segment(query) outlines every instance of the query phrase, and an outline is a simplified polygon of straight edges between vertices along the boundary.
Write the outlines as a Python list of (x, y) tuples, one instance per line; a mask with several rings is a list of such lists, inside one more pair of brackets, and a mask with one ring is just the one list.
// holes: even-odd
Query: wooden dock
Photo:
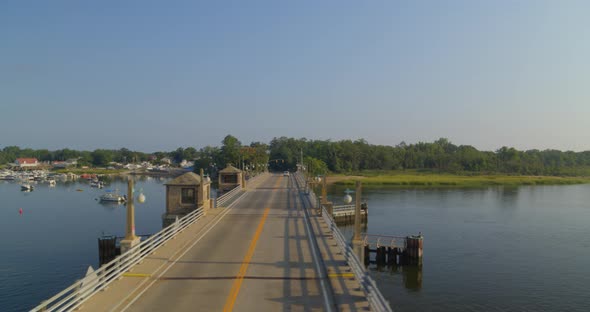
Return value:
[[(340, 225), (354, 224), (355, 214), (355, 205), (354, 204), (350, 205), (337, 205), (333, 206), (332, 211), (332, 216), (335, 222)], [(361, 222), (366, 223), (368, 219), (368, 207), (366, 203), (361, 204)]]
[[(366, 234), (363, 239), (363, 244), (364, 248), (363, 255), (365, 267), (373, 263), (379, 267), (383, 266), (402, 265), (421, 265), (423, 256), (423, 237), (421, 234), (402, 237), (396, 236), (370, 235)], [(375, 253), (374, 257), (370, 256)]]

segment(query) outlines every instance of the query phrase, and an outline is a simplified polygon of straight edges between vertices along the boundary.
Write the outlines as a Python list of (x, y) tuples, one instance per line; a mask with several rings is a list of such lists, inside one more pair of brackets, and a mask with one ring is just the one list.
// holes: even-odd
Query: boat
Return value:
[(56, 184), (56, 180), (52, 179), (50, 179), (46, 181), (48, 182), (50, 187), (53, 186), (57, 185)]
[(30, 191), (34, 190), (34, 186), (30, 184), (22, 184), (21, 186), (21, 190), (24, 191)]
[(100, 198), (99, 198), (101, 202), (114, 202), (118, 203), (125, 202), (126, 200), (126, 196), (124, 195), (122, 196), (116, 193), (112, 193), (108, 192), (100, 196)]
[(91, 187), (102, 188), (104, 187), (104, 182), (97, 180), (92, 180), (90, 183), (90, 185)]

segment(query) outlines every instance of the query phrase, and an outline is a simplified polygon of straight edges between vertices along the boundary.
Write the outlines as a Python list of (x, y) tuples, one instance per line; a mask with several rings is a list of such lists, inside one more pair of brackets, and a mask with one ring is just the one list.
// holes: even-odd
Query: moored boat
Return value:
[(99, 188), (103, 188), (105, 184), (103, 183), (105, 182), (97, 180), (93, 180), (90, 182), (90, 186), (93, 187)]
[(30, 191), (34, 190), (34, 186), (30, 184), (22, 184), (21, 186), (21, 190), (24, 191)]
[(126, 196), (124, 195), (122, 196), (116, 193), (113, 193), (109, 192), (100, 196), (100, 198), (99, 198), (101, 202), (114, 202), (118, 203), (125, 202), (126, 200)]

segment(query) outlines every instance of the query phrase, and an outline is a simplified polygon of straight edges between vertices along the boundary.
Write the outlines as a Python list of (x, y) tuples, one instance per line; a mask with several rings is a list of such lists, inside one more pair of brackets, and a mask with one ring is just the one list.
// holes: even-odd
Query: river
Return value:
[[(421, 270), (411, 267), (371, 271), (383, 293), (397, 311), (589, 311), (590, 307), (588, 293), (590, 279), (590, 185), (538, 186), (513, 188), (459, 189), (392, 189), (366, 188), (362, 194), (369, 204), (369, 220), (366, 232), (374, 234), (402, 235), (422, 233), (424, 237), (424, 261)], [(98, 268), (97, 238), (104, 233), (122, 236), (125, 225), (125, 205), (102, 205), (96, 199), (105, 191), (93, 188), (84, 182), (58, 183), (56, 187), (39, 184), (32, 193), (21, 192), (17, 183), (0, 182), (0, 301), (0, 311), (25, 311), (55, 294), (83, 276), (89, 265)], [(136, 227), (138, 234), (148, 234), (161, 230), (161, 216), (164, 210), (165, 180), (140, 176), (136, 182), (136, 190), (142, 190), (148, 199), (144, 204), (136, 204)], [(126, 191), (126, 181), (114, 180), (105, 188)], [(344, 194), (342, 188), (334, 187), (330, 191), (332, 198), (339, 201)], [(351, 227), (342, 227), (348, 237), (352, 236)]]
[[(0, 259), (0, 311), (25, 311), (37, 305), (83, 277), (90, 264), (95, 270), (98, 266), (98, 245), (97, 238), (104, 234), (111, 235), (124, 236), (126, 209), (124, 205), (102, 204), (96, 199), (108, 189), (125, 194), (127, 189), (126, 181), (114, 180), (103, 189), (91, 188), (87, 182), (58, 182), (55, 187), (50, 187), (46, 184), (37, 184), (33, 192), (21, 192), (19, 183), (0, 181), (0, 247), (2, 251)], [(161, 218), (165, 205), (165, 178), (144, 177), (137, 177), (135, 186), (137, 191), (143, 191), (148, 200), (143, 204), (136, 203), (136, 233), (141, 234), (150, 234), (160, 230), (162, 223)], [(19, 214), (20, 207), (24, 213)]]
[[(424, 257), (421, 273), (414, 267), (377, 270), (372, 267), (372, 273), (385, 297), (389, 300), (396, 311), (590, 311), (590, 185), (572, 185), (568, 186), (526, 186), (515, 188), (498, 187), (482, 189), (402, 189), (366, 188), (362, 196), (369, 204), (369, 218), (366, 231), (371, 234), (393, 235), (424, 234)], [(344, 194), (342, 188), (334, 187), (329, 191), (334, 200), (341, 200)], [(348, 237), (352, 236), (352, 227), (346, 226), (342, 228)]]

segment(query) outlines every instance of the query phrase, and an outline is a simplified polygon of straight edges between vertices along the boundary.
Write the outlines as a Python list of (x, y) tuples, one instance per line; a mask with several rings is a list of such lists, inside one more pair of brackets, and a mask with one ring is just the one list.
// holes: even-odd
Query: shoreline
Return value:
[(498, 175), (467, 176), (443, 174), (401, 174), (397, 175), (389, 175), (365, 176), (360, 175), (348, 176), (340, 175), (328, 176), (327, 185), (334, 185), (349, 186), (354, 185), (357, 180), (362, 182), (364, 186), (378, 186), (402, 188), (414, 187), (433, 188), (450, 188), (504, 186), (556, 185), (563, 185), (586, 184), (590, 183), (590, 177), (569, 177), (547, 176), (520, 176)]

